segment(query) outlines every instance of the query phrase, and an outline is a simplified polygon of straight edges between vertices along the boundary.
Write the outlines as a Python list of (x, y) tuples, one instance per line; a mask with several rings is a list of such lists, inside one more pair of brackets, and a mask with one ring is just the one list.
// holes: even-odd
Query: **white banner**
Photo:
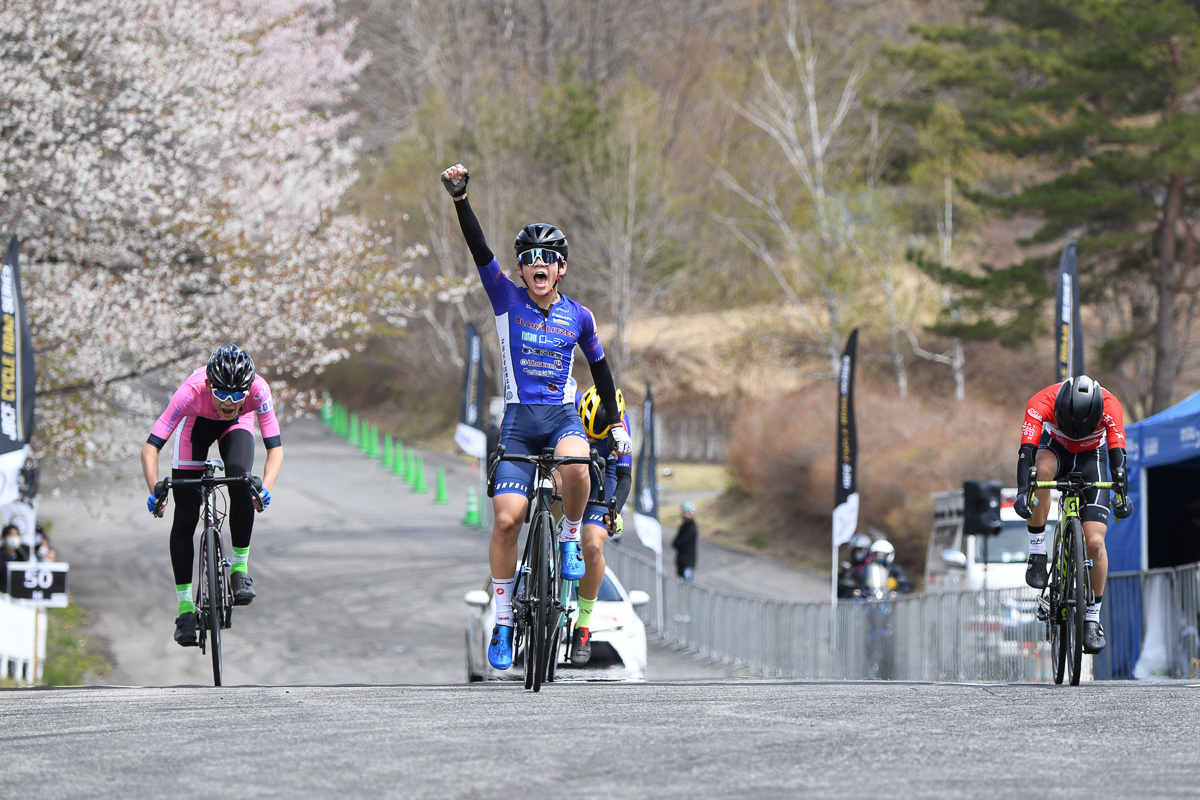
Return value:
[(30, 447), (26, 445), (20, 449), (0, 454), (0, 506), (15, 501), (19, 495), (19, 482), (20, 472), (26, 460)]
[(16, 526), (20, 534), (22, 543), (32, 550), (35, 543), (35, 535), (38, 499), (34, 498), (32, 504), (19, 500), (15, 500), (0, 506), (0, 518), (4, 525), (11, 524)]
[(835, 508), (833, 512), (833, 545), (834, 549), (849, 541), (856, 531), (859, 513), (859, 494), (856, 492), (848, 495), (845, 502)]
[(480, 459), (485, 459), (487, 455), (487, 437), (484, 431), (461, 422), (457, 425), (454, 437), (455, 441), (467, 454)]
[(655, 518), (638, 513), (634, 513), (634, 522), (636, 534), (643, 545), (660, 556), (662, 552), (662, 532), (661, 523)]

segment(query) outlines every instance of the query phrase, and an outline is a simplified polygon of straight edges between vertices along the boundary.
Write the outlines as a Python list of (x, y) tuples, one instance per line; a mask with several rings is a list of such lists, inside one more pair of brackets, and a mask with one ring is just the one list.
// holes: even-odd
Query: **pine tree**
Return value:
[[(1021, 162), (1029, 173), (1009, 183), (979, 182), (972, 199), (1004, 212), (1034, 214), (1043, 222), (1032, 243), (1079, 239), (1085, 300), (1133, 305), (1128, 330), (1099, 350), (1111, 369), (1121, 368), (1146, 334), (1153, 334), (1152, 411), (1171, 405), (1179, 364), (1180, 296), (1192, 290), (1183, 278), (1197, 267), (1200, 189), (1200, 3), (1186, 0), (992, 0), (981, 4), (979, 17), (961, 25), (924, 26), (915, 29), (922, 42), (895, 53), (924, 71), (929, 80), (926, 109), (947, 92), (960, 107), (975, 145)], [(1030, 306), (1051, 296), (1043, 282), (1057, 256), (988, 272), (975, 291), (981, 299), (1000, 286), (1025, 290), (1023, 304), (997, 321), (975, 320), (973, 333), (1002, 335), (1004, 327), (1031, 325)], [(980, 302), (995, 309), (1013, 298), (1007, 290)], [(1144, 291), (1149, 312), (1139, 324), (1137, 292)]]

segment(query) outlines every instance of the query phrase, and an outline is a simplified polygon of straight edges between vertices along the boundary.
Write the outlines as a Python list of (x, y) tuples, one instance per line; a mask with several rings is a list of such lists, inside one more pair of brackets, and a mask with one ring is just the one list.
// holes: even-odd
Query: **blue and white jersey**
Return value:
[(504, 378), (505, 404), (545, 405), (573, 403), (576, 385), (571, 375), (576, 345), (580, 346), (590, 364), (605, 358), (597, 333), (594, 316), (589, 309), (560, 293), (560, 299), (546, 315), (530, 298), (526, 290), (507, 277), (494, 257), (487, 266), (477, 268), (495, 313)]

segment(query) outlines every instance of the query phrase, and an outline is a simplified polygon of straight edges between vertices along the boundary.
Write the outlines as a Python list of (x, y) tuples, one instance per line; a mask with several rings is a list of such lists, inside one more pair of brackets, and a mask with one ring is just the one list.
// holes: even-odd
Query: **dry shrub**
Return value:
[[(970, 398), (966, 402), (924, 400), (859, 386), (855, 398), (857, 427), (860, 507), (859, 530), (875, 527), (887, 533), (903, 565), (918, 578), (922, 573), (932, 517), (931, 493), (960, 487), (964, 479), (997, 479), (1010, 486), (1013, 481), (1023, 407), (1004, 408)], [(778, 535), (809, 551), (829, 546), (835, 485), (836, 399), (834, 384), (827, 382), (798, 391), (744, 403), (733, 425), (726, 452), (728, 461), (749, 501), (763, 504), (766, 513), (793, 521)]]

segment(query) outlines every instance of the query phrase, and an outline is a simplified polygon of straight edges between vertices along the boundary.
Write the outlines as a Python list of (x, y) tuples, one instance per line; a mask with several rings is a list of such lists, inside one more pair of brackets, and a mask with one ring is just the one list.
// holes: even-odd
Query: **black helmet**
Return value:
[(250, 356), (239, 347), (233, 344), (226, 344), (211, 354), (206, 370), (209, 382), (213, 388), (231, 391), (248, 391), (256, 375), (255, 366)]
[(1055, 425), (1063, 435), (1071, 439), (1082, 439), (1092, 434), (1100, 423), (1104, 404), (1101, 386), (1086, 375), (1080, 375), (1066, 380), (1060, 386), (1057, 393), (1054, 410)]
[(568, 259), (568, 243), (564, 234), (556, 227), (547, 223), (534, 223), (526, 226), (518, 233), (514, 242), (514, 253), (519, 257), (521, 253), (534, 248), (545, 248), (559, 253), (564, 260)]

